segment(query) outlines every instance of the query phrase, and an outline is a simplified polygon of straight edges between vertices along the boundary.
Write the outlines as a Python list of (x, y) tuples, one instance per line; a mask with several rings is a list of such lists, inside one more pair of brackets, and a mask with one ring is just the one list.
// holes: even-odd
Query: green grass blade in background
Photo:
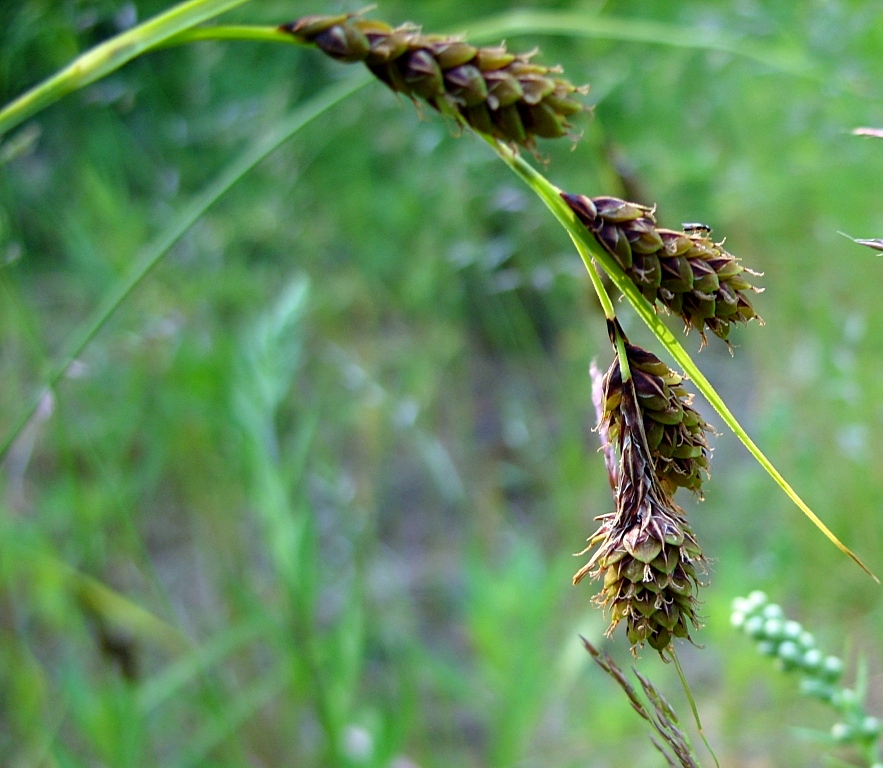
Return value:
[(139, 705), (143, 712), (148, 712), (173, 700), (191, 682), (224, 662), (227, 657), (234, 654), (266, 634), (271, 623), (271, 618), (266, 615), (258, 615), (253, 621), (246, 621), (219, 634), (170, 664), (160, 673), (154, 675), (139, 687), (138, 696)]
[(84, 613), (93, 617), (103, 625), (130, 632), (140, 640), (146, 640), (176, 655), (189, 647), (189, 641), (178, 629), (94, 578), (82, 573), (56, 558), (41, 551), (34, 547), (23, 544), (6, 531), (0, 547), (0, 556), (9, 575), (14, 575), (29, 584), (56, 583), (60, 585), (59, 591), (67, 595), (80, 606)]
[[(285, 644), (295, 657), (284, 676), (296, 669), (300, 680), (308, 680), (316, 716), (324, 732), (326, 763), (332, 766), (341, 762), (342, 734), (348, 723), (361, 676), (362, 646), (360, 591), (352, 587), (346, 599), (349, 606), (340, 613), (345, 619), (323, 626), (318, 621), (325, 582), (320, 561), (316, 511), (305, 490), (308, 463), (321, 416), (316, 408), (298, 418), (296, 445), (287, 449), (280, 445), (277, 426), (279, 413), (296, 384), (296, 376), (301, 363), (305, 321), (311, 286), (306, 277), (297, 275), (281, 292), (274, 303), (264, 308), (243, 334), (238, 345), (239, 360), (230, 382), (231, 409), (240, 435), (251, 497), (263, 536), (263, 544), (286, 607), (276, 619), (293, 637)], [(268, 682), (267, 690), (258, 685), (254, 693), (258, 703), (279, 689)], [(207, 743), (226, 737), (221, 723), (218, 733), (211, 731), (201, 739)], [(230, 727), (235, 727), (251, 710), (231, 713)], [(180, 766), (185, 768), (202, 757), (200, 750)]]
[(207, 760), (212, 752), (225, 741), (234, 737), (247, 721), (257, 716), (258, 712), (283, 693), (290, 684), (290, 673), (286, 662), (281, 662), (264, 676), (256, 681), (250, 686), (238, 691), (234, 699), (228, 702), (221, 716), (208, 722), (190, 736), (186, 749), (181, 749), (177, 758), (166, 764), (176, 768), (190, 768), (213, 764)]
[(560, 197), (560, 191), (512, 150), (498, 142), (489, 142), (507, 164), (543, 201), (567, 231), (579, 251), (587, 270), (592, 271), (592, 259), (600, 263), (620, 292), (624, 295), (640, 317), (677, 362), (703, 395), (752, 455), (797, 506), (832, 543), (879, 583), (879, 579), (849, 548), (845, 546), (800, 497), (753, 441), (680, 343), (662, 322), (654, 309), (634, 284), (624, 274), (614, 260), (576, 219), (573, 213)]
[(170, 37), (188, 28), (217, 16), (249, 0), (192, 0), (180, 4), (110, 39), (79, 56), (66, 67), (48, 78), (0, 110), (0, 136), (69, 93), (96, 81), (117, 69), (146, 51), (161, 44)]
[(16, 424), (0, 445), (0, 459), (5, 456), (14, 441), (36, 411), (46, 389), (51, 389), (58, 383), (73, 361), (91, 341), (116, 310), (185, 233), (198, 221), (200, 217), (252, 168), (307, 124), (360, 88), (369, 81), (368, 75), (360, 75), (346, 80), (324, 91), (298, 107), (272, 130), (251, 145), (180, 211), (153, 242), (147, 246), (127, 276), (121, 280), (74, 338), (65, 354), (47, 378), (45, 386), (23, 413)]
[(798, 76), (828, 82), (830, 73), (821, 72), (811, 61), (796, 50), (781, 46), (755, 42), (702, 29), (634, 18), (617, 18), (585, 12), (518, 10), (469, 24), (467, 31), (470, 39), (477, 41), (522, 35), (554, 34), (573, 38), (582, 37), (728, 53), (764, 64), (776, 70)]

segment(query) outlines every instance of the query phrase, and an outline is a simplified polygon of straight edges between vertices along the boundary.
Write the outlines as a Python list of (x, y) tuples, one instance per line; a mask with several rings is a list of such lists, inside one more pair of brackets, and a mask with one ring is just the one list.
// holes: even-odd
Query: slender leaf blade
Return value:
[(17, 98), (0, 111), (0, 136), (22, 122), (66, 95), (102, 78), (148, 50), (159, 45), (172, 36), (197, 24), (205, 22), (249, 0), (188, 0), (86, 51), (61, 70)]

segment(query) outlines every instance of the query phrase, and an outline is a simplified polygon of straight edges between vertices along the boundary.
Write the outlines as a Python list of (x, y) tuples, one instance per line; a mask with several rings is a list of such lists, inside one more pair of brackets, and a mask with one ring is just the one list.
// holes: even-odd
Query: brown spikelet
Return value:
[[(624, 620), (633, 651), (647, 643), (663, 655), (674, 637), (689, 638), (690, 628), (698, 626), (696, 590), (699, 583), (697, 568), (705, 570), (701, 550), (682, 509), (671, 498), (678, 485), (697, 486), (708, 464), (704, 421), (695, 433), (686, 427), (690, 408), (685, 396), (675, 394), (681, 382), (666, 384), (665, 379), (672, 373), (663, 363), (644, 350), (625, 343), (629, 375), (623, 382), (621, 363), (617, 358), (603, 379), (599, 431), (607, 456), (612, 442), (618, 449), (620, 459), (615, 469), (609, 469), (615, 497), (615, 511), (597, 518), (601, 523), (582, 554), (597, 546), (589, 562), (573, 576), (576, 585), (588, 574), (602, 581), (602, 590), (594, 601), (609, 611), (611, 619), (608, 635)], [(663, 444), (698, 447), (699, 455), (681, 466), (665, 462), (657, 447), (650, 448), (647, 425), (655, 429), (653, 414), (670, 412), (675, 400), (679, 401), (679, 416), (672, 413), (671, 424), (663, 425)]]
[(674, 637), (689, 637), (690, 626), (698, 626), (696, 611), (698, 603), (694, 595), (698, 582), (696, 568), (703, 560), (701, 551), (683, 512), (655, 480), (649, 458), (636, 435), (634, 420), (640, 418), (633, 396), (627, 393), (622, 402), (633, 414), (623, 439), (615, 512), (600, 517), (601, 525), (590, 539), (590, 547), (600, 545), (589, 562), (574, 577), (575, 585), (588, 574), (602, 580), (602, 591), (594, 600), (610, 612), (611, 620), (608, 635), (623, 620), (626, 624), (628, 638), (634, 649), (647, 643), (661, 653), (666, 650)]
[(571, 116), (587, 108), (573, 96), (588, 92), (588, 86), (576, 86), (559, 76), (560, 68), (541, 65), (531, 61), (536, 52), (510, 53), (503, 44), (497, 47), (475, 47), (457, 37), (423, 34), (420, 28), (409, 24), (394, 28), (380, 21), (368, 20), (352, 13), (335, 16), (308, 16), (279, 28), (303, 42), (314, 44), (330, 56), (344, 62), (364, 62), (371, 72), (393, 90), (424, 101), (440, 112), (451, 116), (479, 132), (533, 150), (536, 138), (557, 138), (569, 135)]
[(740, 265), (739, 261), (723, 247), (723, 242), (714, 242), (710, 237), (710, 229), (703, 225), (685, 225), (684, 232), (658, 228), (653, 209), (611, 197), (590, 197), (562, 193), (562, 197), (599, 242), (613, 257), (626, 274), (651, 303), (658, 302), (683, 320), (687, 329), (696, 328), (705, 342), (705, 328), (727, 341), (732, 323), (745, 323), (755, 318), (762, 323), (745, 292), (762, 292), (747, 281), (747, 277), (760, 275)]
[[(657, 479), (667, 493), (673, 494), (680, 486), (701, 494), (701, 484), (709, 469), (709, 448), (705, 434), (712, 430), (699, 413), (691, 405), (693, 397), (683, 386), (684, 378), (647, 350), (625, 343), (629, 367), (643, 422), (643, 430)], [(617, 356), (603, 380), (604, 401), (602, 418), (607, 424), (609, 439), (617, 440), (624, 427), (620, 406), (623, 395), (622, 370)]]

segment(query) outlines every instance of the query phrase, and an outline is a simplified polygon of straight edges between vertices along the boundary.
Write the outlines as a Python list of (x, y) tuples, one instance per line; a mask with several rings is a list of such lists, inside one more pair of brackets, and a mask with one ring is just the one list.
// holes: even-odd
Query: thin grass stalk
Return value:
[[(307, 494), (309, 462), (322, 416), (320, 408), (314, 408), (300, 419), (297, 444), (291, 454), (280, 451), (277, 430), (278, 411), (292, 389), (301, 355), (303, 319), (308, 306), (309, 284), (306, 279), (296, 279), (271, 307), (263, 312), (240, 342), (240, 364), (231, 384), (234, 419), (242, 435), (242, 449), (251, 485), (250, 493), (265, 540), (264, 546), (280, 585), (283, 608), (279, 620), (286, 648), (293, 648), (292, 667), (299, 670), (299, 677), (308, 679), (311, 702), (324, 735), (322, 765), (344, 765), (344, 735), (357, 676), (349, 674), (345, 660), (337, 657), (329, 663), (326, 648), (338, 641), (340, 632), (357, 633), (353, 617), (359, 610), (347, 611), (348, 623), (344, 629), (340, 622), (325, 631), (319, 624), (323, 586), (327, 583), (320, 560), (316, 516)], [(290, 668), (284, 676), (289, 680), (295, 678)]]
[[(217, 718), (197, 727), (187, 740), (187, 745), (175, 761), (169, 764), (174, 768), (196, 768), (210, 764), (211, 753), (227, 740), (236, 741), (236, 732), (254, 718), (274, 700), (282, 695), (291, 681), (291, 674), (284, 663), (279, 663), (253, 684), (237, 691), (236, 696), (228, 700)], [(248, 759), (247, 754), (240, 754), (239, 758), (244, 764)]]
[(689, 704), (694, 720), (696, 726), (703, 743), (713, 758), (716, 768), (720, 768), (720, 764), (717, 755), (713, 749), (705, 733), (699, 713), (698, 707), (689, 685), (678, 655), (673, 647), (671, 656)]
[(283, 32), (276, 26), (242, 25), (214, 25), (202, 27), (195, 27), (184, 30), (173, 35), (152, 47), (151, 51), (180, 46), (196, 42), (219, 41), (240, 41), (247, 42), (280, 43), (288, 45), (303, 46), (304, 44)]
[(266, 637), (272, 626), (272, 620), (263, 614), (256, 619), (245, 620), (237, 628), (217, 634), (166, 666), (160, 671), (143, 680), (139, 685), (137, 696), (139, 708), (146, 713), (167, 705), (171, 701), (181, 696), (187, 687), (204, 678), (211, 669), (224, 663), (226, 659), (254, 642), (260, 641)]
[[(620, 18), (599, 14), (547, 11), (519, 10), (502, 14), (470, 24), (468, 30), (469, 37), (480, 40), (496, 36), (511, 37), (522, 35), (552, 34), (573, 38), (599, 39), (646, 45), (657, 45), (694, 50), (703, 50), (727, 54), (759, 63), (778, 71), (831, 86), (831, 76), (814, 62), (794, 51), (793, 46), (761, 44), (746, 39), (688, 26), (631, 18)], [(851, 90), (848, 83), (839, 83), (842, 88)]]

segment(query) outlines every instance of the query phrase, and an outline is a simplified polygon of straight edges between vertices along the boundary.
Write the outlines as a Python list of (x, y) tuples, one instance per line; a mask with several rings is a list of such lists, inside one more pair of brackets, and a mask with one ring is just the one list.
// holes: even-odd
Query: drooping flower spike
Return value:
[(712, 241), (710, 228), (700, 224), (684, 225), (684, 231), (657, 228), (654, 209), (612, 197), (589, 197), (562, 192), (562, 197), (588, 229), (651, 303), (657, 302), (682, 319), (687, 329), (696, 328), (705, 342), (705, 328), (726, 341), (733, 323), (746, 323), (753, 318), (762, 321), (755, 311), (746, 292), (758, 293), (764, 290), (750, 284), (746, 277), (760, 275), (744, 266), (718, 242)]
[[(690, 397), (681, 385), (682, 379), (648, 351), (627, 343), (618, 324), (611, 323), (611, 332), (618, 354), (603, 380), (595, 370), (593, 386), (599, 417), (599, 429), (615, 499), (615, 511), (596, 518), (602, 523), (589, 539), (589, 545), (580, 555), (598, 546), (590, 561), (573, 576), (576, 585), (588, 574), (602, 581), (602, 591), (593, 600), (611, 613), (608, 635), (624, 620), (633, 651), (647, 643), (664, 655), (674, 637), (690, 638), (690, 628), (698, 626), (696, 590), (699, 584), (697, 569), (704, 570), (704, 557), (683, 511), (672, 499), (677, 487), (688, 487), (697, 492), (708, 466), (707, 425), (690, 404)], [(614, 464), (613, 451), (618, 454), (618, 463)]]
[(364, 62), (370, 71), (393, 90), (424, 101), (443, 114), (449, 115), (480, 133), (533, 150), (536, 138), (560, 138), (570, 134), (569, 117), (587, 108), (574, 96), (587, 93), (589, 86), (576, 86), (560, 76), (561, 68), (542, 65), (531, 61), (536, 52), (510, 53), (503, 44), (496, 47), (476, 47), (455, 36), (425, 35), (418, 26), (407, 24), (394, 28), (383, 22), (365, 19), (355, 13), (333, 16), (308, 16), (279, 28), (303, 42), (314, 44), (331, 57), (344, 62)]

